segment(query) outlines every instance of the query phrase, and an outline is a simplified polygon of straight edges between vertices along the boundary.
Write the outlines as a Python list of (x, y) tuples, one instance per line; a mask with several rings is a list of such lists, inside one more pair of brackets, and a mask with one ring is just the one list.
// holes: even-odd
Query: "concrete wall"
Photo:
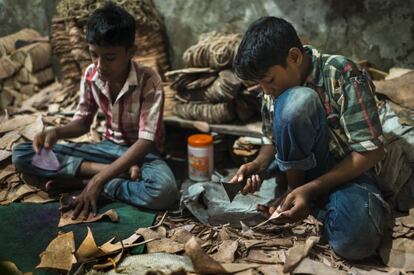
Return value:
[(31, 28), (36, 30), (43, 35), (48, 35), (50, 21), (53, 15), (56, 11), (56, 5), (59, 0), (0, 0), (0, 36), (2, 36), (13, 33), (23, 28)]
[[(312, 44), (327, 53), (337, 53), (347, 55), (357, 59), (369, 59), (373, 65), (386, 71), (390, 66), (398, 66), (414, 68), (414, 0), (267, 0), (153, 0), (158, 8), (164, 20), (171, 49), (173, 66), (178, 67), (182, 65), (181, 57), (184, 50), (196, 42), (199, 34), (210, 31), (244, 32), (249, 24), (260, 16), (270, 15), (282, 17), (293, 23), (300, 35), (308, 38)], [(0, 0), (0, 36), (14, 32), (24, 27), (31, 27), (46, 35), (49, 31), (49, 22), (55, 11), (58, 0)]]
[(291, 22), (296, 28), (300, 35), (308, 38), (311, 43), (327, 53), (334, 53), (343, 54), (358, 59), (369, 59), (376, 67), (386, 70), (393, 65), (414, 68), (414, 0), (399, 1), (395, 0), (256, 0), (176, 0), (172, 1), (160, 0), (154, 0), (164, 19), (170, 41), (174, 66), (180, 66), (183, 51), (197, 41), (197, 36), (201, 33), (213, 30), (226, 31), (244, 32), (249, 24), (259, 17), (267, 15), (282, 17)]

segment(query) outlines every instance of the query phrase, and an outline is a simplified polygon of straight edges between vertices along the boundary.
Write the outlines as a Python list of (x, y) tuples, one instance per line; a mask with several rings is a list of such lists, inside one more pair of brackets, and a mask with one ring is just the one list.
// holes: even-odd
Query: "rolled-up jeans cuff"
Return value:
[(62, 161), (62, 159), (59, 160), (62, 165), (59, 170), (58, 173), (59, 175), (64, 176), (75, 177), (83, 160), (82, 158), (70, 156), (64, 156)]
[(307, 158), (299, 160), (295, 160), (285, 161), (279, 159), (277, 154), (276, 156), (276, 160), (278, 164), (279, 168), (282, 172), (292, 169), (304, 170), (305, 171), (313, 168), (316, 167), (316, 161), (315, 157), (313, 153), (307, 157)]

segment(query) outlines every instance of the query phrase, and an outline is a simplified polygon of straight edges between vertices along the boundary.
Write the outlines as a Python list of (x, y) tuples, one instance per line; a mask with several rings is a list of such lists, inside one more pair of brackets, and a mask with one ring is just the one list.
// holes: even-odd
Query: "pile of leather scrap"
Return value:
[(54, 73), (52, 67), (51, 56), (52, 56), (50, 43), (47, 38), (41, 36), (37, 31), (30, 29), (23, 29), (18, 32), (0, 38), (0, 101), (2, 110), (15, 107), (19, 107), (23, 101), (39, 91), (44, 86), (54, 81)]
[[(51, 40), (54, 53), (58, 56), (62, 68), (63, 84), (78, 84), (83, 71), (91, 62), (87, 44), (85, 38), (85, 26), (89, 15), (97, 8), (102, 6), (105, 2), (104, 0), (63, 0), (58, 3), (57, 10), (57, 15), (52, 19), (51, 32)], [(130, 12), (136, 20), (136, 24), (137, 30), (135, 43), (138, 48), (134, 59), (154, 69), (161, 75), (170, 68), (168, 52), (168, 46), (165, 37), (165, 33), (160, 16), (153, 3), (152, 0), (126, 1), (119, 1), (113, 1)]]
[(375, 81), (374, 83), (376, 87), (376, 92), (384, 97), (389, 103), (392, 110), (396, 113), (400, 120), (400, 124), (414, 126), (414, 72), (413, 70), (398, 68), (392, 68), (389, 75), (383, 80)]
[[(250, 274), (357, 274), (409, 274), (409, 269), (405, 269), (381, 265), (376, 258), (356, 263), (348, 262), (337, 257), (329, 248), (325, 241), (319, 237), (321, 228), (319, 222), (311, 216), (302, 222), (282, 225), (269, 225), (253, 230), (245, 225), (240, 229), (233, 228), (227, 225), (215, 226), (204, 225), (187, 218), (168, 216), (164, 219), (160, 215), (156, 226), (148, 228), (140, 228), (134, 233), (147, 241), (147, 254), (127, 256), (113, 264), (114, 269), (108, 270), (104, 274), (117, 274), (121, 272), (125, 274), (235, 274), (243, 275)], [(102, 274), (101, 271), (91, 269), (85, 274)], [(79, 250), (75, 254), (78, 259)], [(142, 243), (142, 239), (137, 240)]]
[(164, 75), (172, 81), (171, 89), (177, 92), (176, 96), (177, 102), (174, 107), (173, 112), (178, 116), (185, 119), (194, 120), (199, 120), (211, 123), (224, 123), (232, 121), (237, 118), (240, 121), (245, 122), (257, 115), (260, 103), (257, 97), (258, 87), (253, 87), (237, 78), (232, 69), (232, 62), (241, 38), (239, 34), (222, 34), (214, 32), (201, 35), (197, 44), (193, 45), (184, 52), (183, 58), (186, 68), (168, 72)]

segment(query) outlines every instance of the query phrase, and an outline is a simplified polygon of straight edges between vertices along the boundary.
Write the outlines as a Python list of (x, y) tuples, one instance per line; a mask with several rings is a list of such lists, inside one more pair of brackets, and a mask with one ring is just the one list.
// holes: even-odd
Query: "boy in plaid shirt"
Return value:
[(387, 205), (381, 197), (376, 181), (370, 169), (384, 157), (382, 138), (382, 130), (375, 103), (372, 83), (365, 71), (359, 69), (353, 61), (343, 56), (320, 54), (314, 47), (302, 45), (293, 26), (285, 20), (274, 17), (264, 17), (254, 22), (248, 29), (243, 38), (234, 61), (234, 68), (238, 76), (245, 80), (258, 82), (263, 90), (262, 110), (263, 130), (263, 145), (257, 159), (240, 167), (231, 182), (246, 182), (243, 193), (254, 192), (260, 188), (264, 175), (274, 175), (280, 191), (284, 187), (283, 194), (270, 206), (258, 206), (258, 210), (268, 216), (277, 211), (280, 215), (279, 220), (294, 221), (302, 219), (308, 215), (311, 204), (317, 204), (316, 216), (324, 221), (324, 235), (335, 252), (348, 259), (361, 259), (373, 254), (378, 246), (384, 229), (384, 223)]

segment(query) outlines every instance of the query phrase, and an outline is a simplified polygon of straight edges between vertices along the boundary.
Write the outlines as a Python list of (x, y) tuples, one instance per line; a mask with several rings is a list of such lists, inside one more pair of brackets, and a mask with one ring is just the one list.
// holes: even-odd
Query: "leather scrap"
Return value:
[(45, 251), (40, 254), (41, 260), (40, 264), (35, 268), (48, 268), (69, 271), (74, 263), (76, 263), (76, 259), (74, 255), (75, 249), (74, 235), (72, 231), (71, 232), (59, 234), (56, 238), (51, 241)]
[(117, 213), (114, 209), (110, 209), (104, 213), (98, 215), (94, 217), (92, 213), (89, 213), (88, 219), (84, 219), (79, 217), (77, 219), (73, 220), (72, 221), (73, 210), (68, 211), (64, 213), (61, 213), (61, 217), (59, 221), (58, 227), (61, 227), (72, 224), (87, 223), (94, 222), (100, 220), (105, 217), (107, 217), (113, 222), (118, 222), (119, 218)]

